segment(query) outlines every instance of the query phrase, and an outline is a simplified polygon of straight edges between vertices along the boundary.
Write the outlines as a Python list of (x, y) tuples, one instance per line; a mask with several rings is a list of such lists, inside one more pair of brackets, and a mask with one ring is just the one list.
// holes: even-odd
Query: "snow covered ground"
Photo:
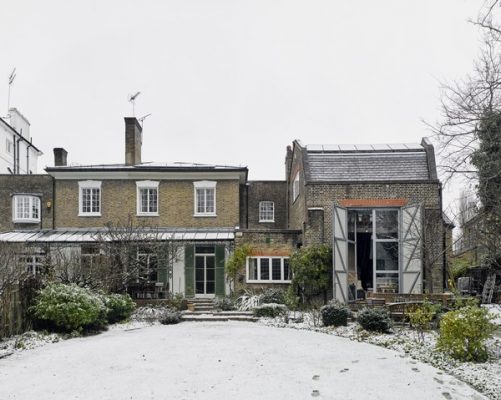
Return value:
[(279, 329), (258, 324), (238, 322), (187, 322), (171, 326), (136, 324), (117, 326), (100, 335), (61, 341), (26, 351), (16, 351), (9, 357), (0, 359), (0, 399), (39, 399), (219, 399), (235, 398), (246, 399), (304, 399), (312, 397), (327, 399), (486, 399), (468, 385), (437, 369), (391, 350), (332, 335), (296, 329)]

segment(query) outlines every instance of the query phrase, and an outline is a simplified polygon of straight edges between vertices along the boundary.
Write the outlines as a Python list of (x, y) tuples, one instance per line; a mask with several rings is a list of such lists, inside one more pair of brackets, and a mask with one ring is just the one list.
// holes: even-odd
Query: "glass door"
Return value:
[(399, 293), (399, 226), (398, 222), (399, 218), (399, 212), (395, 209), (375, 209), (373, 218), (375, 235), (373, 235), (374, 256), (374, 273), (375, 291), (385, 293)]
[(195, 293), (196, 297), (213, 297), (215, 294), (215, 261), (214, 246), (197, 246), (195, 249)]

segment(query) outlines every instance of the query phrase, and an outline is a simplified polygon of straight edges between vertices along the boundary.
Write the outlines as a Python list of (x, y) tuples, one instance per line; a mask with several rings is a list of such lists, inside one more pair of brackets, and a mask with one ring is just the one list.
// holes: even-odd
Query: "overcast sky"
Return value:
[(65, 147), (69, 153), (69, 162), (81, 164), (124, 162), (124, 116), (133, 115), (127, 95), (142, 91), (136, 102), (136, 117), (153, 114), (144, 121), (143, 161), (179, 161), (249, 166), (250, 179), (283, 179), (285, 148), (296, 138), (305, 143), (362, 143), (419, 142), (423, 136), (431, 135), (421, 120), (433, 121), (439, 118), (439, 85), (441, 81), (459, 79), (472, 70), (472, 63), (478, 53), (479, 33), (467, 20), (476, 16), (482, 0), (324, 0), (274, 0), (50, 1), (1, 0), (0, 35), (3, 42), (0, 69), (1, 116), (6, 114), (8, 77), (13, 67), (18, 68), (10, 102), (30, 120), (33, 143), (44, 151), (38, 170), (53, 164), (52, 147)]

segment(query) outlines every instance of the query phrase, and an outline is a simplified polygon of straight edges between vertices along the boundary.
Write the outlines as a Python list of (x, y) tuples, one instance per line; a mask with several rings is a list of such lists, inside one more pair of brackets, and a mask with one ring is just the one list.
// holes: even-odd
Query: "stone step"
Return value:
[(193, 315), (191, 312), (190, 314), (186, 314), (182, 316), (182, 321), (196, 321), (200, 322), (207, 321), (239, 321), (255, 322), (259, 319), (251, 316), (240, 316), (236, 315), (232, 316), (223, 315), (221, 316), (208, 314), (200, 315)]
[(187, 315), (204, 315), (225, 316), (253, 316), (253, 312), (243, 311), (209, 311), (211, 312), (204, 310), (196, 310), (192, 312), (188, 311), (184, 313)]
[(194, 309), (196, 310), (194, 311), (201, 310), (208, 310), (212, 311), (214, 310), (214, 306), (213, 305), (207, 306), (203, 305), (205, 306), (195, 305)]

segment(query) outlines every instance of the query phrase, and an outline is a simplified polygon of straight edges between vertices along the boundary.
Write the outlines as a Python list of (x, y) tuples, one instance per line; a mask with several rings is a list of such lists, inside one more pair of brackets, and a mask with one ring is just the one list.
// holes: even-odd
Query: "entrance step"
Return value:
[(182, 319), (184, 321), (241, 321), (254, 322), (259, 319), (255, 317), (251, 313), (247, 312), (219, 312), (209, 313), (201, 311), (197, 311), (191, 312), (188, 311), (183, 314)]

